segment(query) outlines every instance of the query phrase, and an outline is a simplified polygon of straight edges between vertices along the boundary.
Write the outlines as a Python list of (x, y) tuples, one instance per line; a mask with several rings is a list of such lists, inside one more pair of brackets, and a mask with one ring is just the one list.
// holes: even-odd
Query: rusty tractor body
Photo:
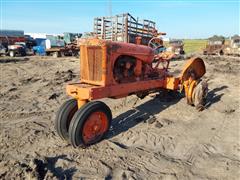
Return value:
[[(60, 108), (57, 114), (55, 125), (58, 133), (62, 138), (70, 142), (74, 147), (83, 146), (88, 146), (99, 141), (105, 136), (109, 129), (111, 123), (112, 117), (110, 108), (104, 103), (100, 101), (95, 101), (104, 98), (119, 98), (134, 94), (142, 98), (153, 92), (157, 92), (162, 89), (178, 91), (184, 90), (188, 104), (194, 105), (196, 93), (199, 96), (195, 89), (200, 89), (202, 94), (206, 94), (205, 90), (201, 88), (197, 88), (201, 78), (206, 72), (203, 60), (199, 58), (192, 58), (188, 60), (180, 75), (176, 78), (168, 72), (169, 61), (174, 55), (168, 52), (156, 54), (153, 48), (147, 46), (135, 44), (120, 42), (104, 40), (96, 38), (80, 40), (80, 75), (81, 77), (80, 82), (68, 84), (66, 88), (67, 94), (72, 98), (64, 103)], [(201, 103), (196, 106), (201, 108)]]
[(168, 46), (167, 51), (171, 52), (178, 56), (181, 55), (185, 54), (184, 48), (184, 44), (182, 40), (170, 40), (169, 43), (169, 48)]
[(225, 47), (224, 52), (225, 55), (227, 55), (240, 56), (240, 36), (236, 36), (238, 35), (234, 36), (230, 39), (230, 43), (229, 45)]
[(184, 89), (188, 104), (195, 105), (200, 111), (203, 107), (203, 103), (207, 90), (207, 86), (199, 80), (205, 73), (205, 66), (203, 60), (199, 58), (193, 58), (188, 61), (179, 77), (175, 77), (169, 73), (169, 65), (170, 61), (175, 55), (164, 50), (163, 41), (159, 36), (166, 33), (159, 33), (155, 28), (155, 22), (148, 20), (139, 21), (128, 13), (120, 15), (109, 17), (94, 18), (94, 37), (81, 39), (77, 42), (80, 47), (80, 82), (68, 84), (66, 88), (67, 93), (72, 99), (68, 100), (62, 105), (57, 113), (55, 125), (58, 133), (61, 138), (70, 142), (74, 147), (83, 146), (88, 146), (96, 143), (105, 137), (108, 131), (112, 120), (112, 114), (110, 108), (104, 103), (100, 101), (95, 101), (104, 98), (120, 98), (135, 94), (140, 98), (143, 98), (149, 94), (164, 89), (168, 90), (181, 91)]

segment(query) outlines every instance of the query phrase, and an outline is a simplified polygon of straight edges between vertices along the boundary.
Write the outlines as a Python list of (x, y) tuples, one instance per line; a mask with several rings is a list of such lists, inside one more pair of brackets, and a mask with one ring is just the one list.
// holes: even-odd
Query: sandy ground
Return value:
[[(161, 94), (155, 97), (149, 96), (140, 101), (134, 96), (116, 100), (107, 99), (103, 100), (111, 107), (114, 118), (111, 129), (106, 139), (97, 144), (85, 149), (77, 148), (76, 150), (58, 137), (54, 128), (54, 122), (55, 114), (60, 105), (68, 98), (65, 93), (65, 85), (71, 81), (77, 82), (79, 78), (79, 60), (75, 58), (62, 58), (54, 59), (50, 57), (31, 57), (10, 59), (2, 56), (0, 62), (1, 69), (0, 120), (0, 179), (109, 179), (191, 179), (238, 179), (240, 175), (240, 110), (239, 106), (240, 96), (239, 82), (240, 58), (218, 57), (204, 57), (207, 68), (205, 79), (209, 79), (209, 87), (208, 102), (204, 111), (198, 113), (194, 107), (187, 105), (185, 99), (176, 94)], [(171, 67), (183, 64), (183, 61), (174, 61)]]

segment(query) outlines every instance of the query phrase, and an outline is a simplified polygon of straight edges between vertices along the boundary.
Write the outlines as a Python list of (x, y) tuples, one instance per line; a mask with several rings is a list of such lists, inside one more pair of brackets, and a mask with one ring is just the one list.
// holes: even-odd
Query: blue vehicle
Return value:
[(41, 38), (37, 38), (35, 39), (36, 43), (36, 46), (33, 46), (33, 50), (34, 54), (36, 54), (42, 56), (46, 55), (46, 44), (45, 46), (46, 39)]

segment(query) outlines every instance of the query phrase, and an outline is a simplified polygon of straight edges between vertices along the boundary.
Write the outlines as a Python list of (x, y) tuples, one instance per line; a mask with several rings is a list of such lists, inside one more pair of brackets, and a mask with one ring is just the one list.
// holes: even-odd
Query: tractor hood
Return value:
[(107, 48), (107, 54), (110, 55), (114, 54), (115, 55), (125, 55), (134, 57), (143, 61), (147, 63), (151, 63), (154, 57), (154, 53), (153, 49), (147, 46), (142, 45), (138, 45), (130, 43), (119, 42), (115, 41), (103, 40), (96, 38), (90, 38), (88, 39), (83, 39), (79, 40), (78, 44), (81, 46), (98, 46)]

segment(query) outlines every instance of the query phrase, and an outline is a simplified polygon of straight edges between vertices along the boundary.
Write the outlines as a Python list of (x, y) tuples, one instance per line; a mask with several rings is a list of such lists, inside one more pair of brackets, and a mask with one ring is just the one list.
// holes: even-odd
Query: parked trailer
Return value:
[(128, 13), (124, 14), (122, 14), (114, 16), (108, 17), (98, 17), (94, 19), (94, 32), (97, 37), (101, 39), (108, 40), (124, 42), (130, 43), (139, 44), (138, 40), (140, 40), (142, 45), (148, 45), (149, 41), (154, 37), (161, 34), (161, 33), (157, 33), (156, 27), (156, 23), (150, 20), (140, 20), (135, 18), (131, 15)]
[(79, 40), (77, 39), (82, 37), (82, 33), (75, 33), (65, 32), (62, 34), (64, 34), (63, 38), (65, 43), (67, 44), (71, 44), (76, 41)]
[(54, 58), (66, 56), (79, 56), (80, 49), (77, 45), (73, 44), (68, 44), (70, 45), (66, 45), (65, 47), (58, 47), (47, 49), (45, 51), (47, 56), (48, 55), (52, 55)]
[(46, 55), (51, 55), (56, 58), (56, 57), (69, 56), (79, 56), (80, 47), (77, 45), (77, 40), (83, 35), (80, 33), (64, 33), (64, 36), (62, 37), (50, 36), (52, 37), (48, 36), (46, 37), (50, 39), (47, 39), (46, 42)]

